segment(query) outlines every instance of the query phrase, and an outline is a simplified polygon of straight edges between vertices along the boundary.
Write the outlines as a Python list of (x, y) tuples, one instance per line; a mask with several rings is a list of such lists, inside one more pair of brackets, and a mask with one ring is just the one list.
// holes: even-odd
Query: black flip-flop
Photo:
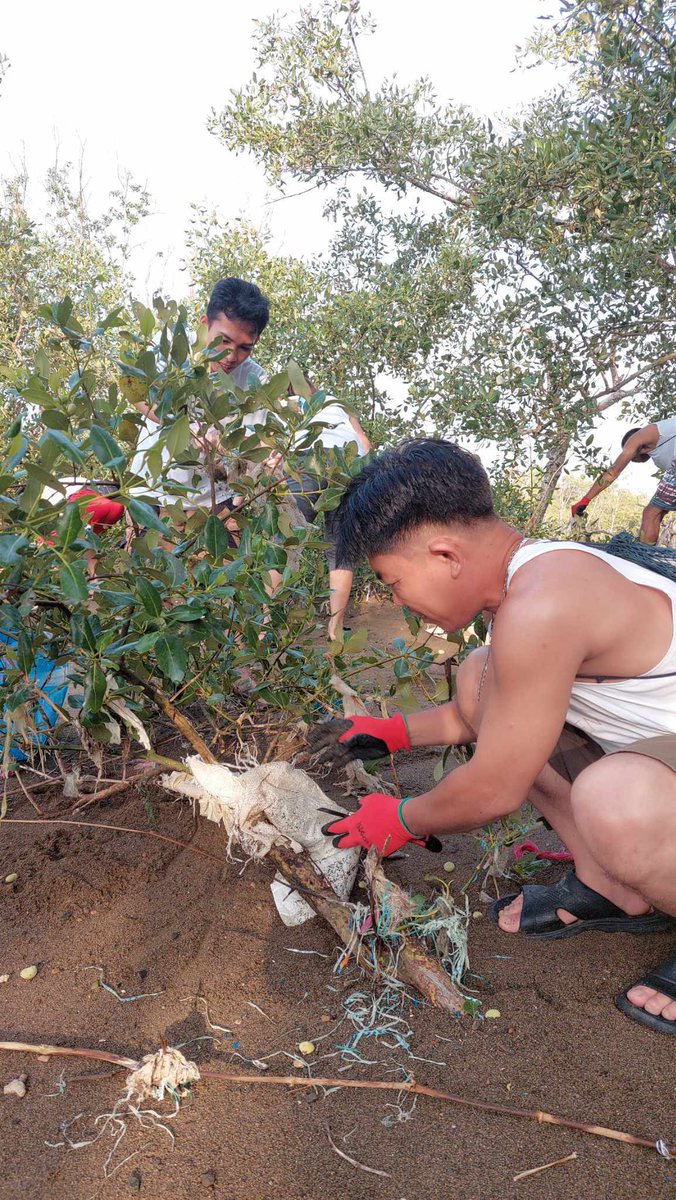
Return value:
[[(553, 885), (524, 885), (521, 891), (494, 901), (488, 909), (488, 917), (498, 929), (498, 913), (522, 894), (523, 904), (518, 933), (528, 937), (547, 939), (568, 938), (586, 931), (645, 933), (661, 931), (671, 926), (672, 918), (658, 911), (638, 916), (630, 916), (603, 896), (583, 884), (571, 870)], [(557, 909), (564, 909), (578, 919), (567, 925), (557, 917)]]
[(615, 1004), (618, 1009), (632, 1020), (654, 1031), (669, 1034), (676, 1034), (676, 1021), (668, 1020), (664, 1017), (647, 1012), (629, 1001), (626, 994), (630, 987), (643, 985), (654, 989), (676, 1001), (676, 955), (661, 964), (653, 971), (638, 980), (620, 993), (615, 999)]

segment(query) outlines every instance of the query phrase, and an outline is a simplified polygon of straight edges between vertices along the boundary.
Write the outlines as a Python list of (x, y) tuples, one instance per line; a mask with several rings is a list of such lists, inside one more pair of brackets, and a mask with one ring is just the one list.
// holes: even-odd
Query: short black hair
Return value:
[(255, 331), (256, 337), (260, 336), (269, 321), (269, 301), (255, 284), (233, 277), (218, 280), (212, 291), (206, 311), (207, 319), (210, 323), (222, 314), (229, 318), (251, 326)]
[(621, 443), (621, 447), (623, 448), (628, 440), (635, 434), (641, 431), (642, 427), (637, 427), (629, 430), (622, 438)]
[(489, 480), (479, 459), (453, 442), (431, 438), (410, 440), (380, 454), (351, 481), (336, 512), (337, 558), (339, 566), (353, 566), (363, 559), (387, 551), (409, 533), (426, 524), (472, 523), (495, 516)]

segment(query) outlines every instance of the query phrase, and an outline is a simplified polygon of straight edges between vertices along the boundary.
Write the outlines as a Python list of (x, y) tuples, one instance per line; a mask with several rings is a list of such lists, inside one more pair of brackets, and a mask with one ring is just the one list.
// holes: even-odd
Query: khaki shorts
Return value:
[[(590, 735), (566, 722), (558, 742), (548, 762), (558, 774), (571, 783), (588, 766), (606, 756), (606, 752)], [(617, 750), (607, 753), (635, 753), (656, 759), (676, 772), (676, 734), (664, 734), (655, 737), (637, 740)]]

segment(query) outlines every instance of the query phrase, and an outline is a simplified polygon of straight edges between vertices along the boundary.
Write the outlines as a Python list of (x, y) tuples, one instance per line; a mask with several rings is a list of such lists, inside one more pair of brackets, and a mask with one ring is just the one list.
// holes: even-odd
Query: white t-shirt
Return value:
[(358, 436), (350, 421), (349, 415), (342, 405), (332, 397), (328, 396), (327, 402), (317, 415), (311, 419), (310, 424), (321, 424), (322, 428), (317, 441), (325, 449), (343, 449), (353, 441), (359, 452), (363, 452)]
[[(188, 489), (184, 496), (170, 495), (162, 489), (162, 479), (156, 479), (148, 466), (148, 454), (158, 443), (162, 429), (162, 424), (146, 416), (140, 425), (135, 453), (129, 465), (129, 471), (147, 481), (145, 486), (138, 485), (130, 489), (132, 495), (151, 495), (161, 505), (181, 500), (187, 509), (211, 504), (211, 482), (209, 474), (198, 465), (182, 467), (178, 466), (163, 474), (163, 478)], [(251, 386), (254, 381), (266, 382), (267, 376), (263, 368), (248, 357), (228, 375), (235, 386), (243, 390)], [(251, 430), (255, 425), (264, 421), (266, 410), (258, 409), (244, 416), (243, 425)], [(215, 482), (215, 501), (219, 504), (233, 493), (227, 481)], [(169, 452), (165, 449), (162, 453), (162, 469), (169, 462)], [(224, 428), (228, 421), (227, 416), (221, 423)], [(195, 456), (200, 453), (195, 446)]]
[(676, 455), (676, 417), (672, 417), (655, 423), (659, 436), (658, 443), (654, 450), (650, 452), (650, 457), (661, 470), (665, 471), (669, 469)]

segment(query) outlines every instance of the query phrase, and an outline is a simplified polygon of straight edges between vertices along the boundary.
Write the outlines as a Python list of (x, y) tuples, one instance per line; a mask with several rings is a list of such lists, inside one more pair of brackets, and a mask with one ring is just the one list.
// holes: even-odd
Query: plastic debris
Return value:
[(38, 968), (35, 964), (22, 969), (19, 973), (21, 978), (24, 980), (29, 981), (35, 978), (38, 973)]
[(27, 1092), (26, 1083), (28, 1076), (24, 1074), (14, 1079), (3, 1087), (3, 1095), (10, 1096), (14, 1096), (18, 1098), (23, 1098)]
[[(360, 849), (339, 850), (322, 830), (327, 815), (319, 810), (328, 806), (348, 812), (328, 799), (310, 775), (282, 760), (264, 764), (239, 772), (220, 764), (206, 763), (198, 756), (189, 756), (186, 761), (187, 770), (162, 777), (163, 786), (192, 800), (202, 816), (224, 826), (228, 837), (227, 855), (233, 858), (233, 848), (237, 843), (251, 858), (262, 859), (275, 844), (306, 850), (313, 862), (340, 898), (347, 901), (354, 883), (360, 860)], [(314, 909), (278, 875), (271, 886), (275, 904), (285, 924), (290, 927), (316, 916)]]
[(493, 1008), (487, 1010), (484, 1014), (485, 1019), (495, 1019), (501, 1016), (500, 1010)]

